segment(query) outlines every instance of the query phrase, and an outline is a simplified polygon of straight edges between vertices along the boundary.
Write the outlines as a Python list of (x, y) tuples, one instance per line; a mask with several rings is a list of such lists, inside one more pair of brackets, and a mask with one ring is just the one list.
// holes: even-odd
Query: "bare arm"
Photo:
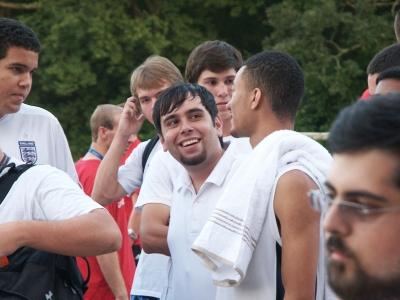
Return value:
[(159, 253), (170, 256), (167, 240), (168, 228), (169, 222), (170, 210), (169, 206), (162, 204), (151, 203), (144, 205), (142, 212), (141, 225), (141, 238), (142, 246), (145, 252), (150, 253)]
[(286, 173), (279, 179), (276, 191), (274, 205), (275, 213), (279, 220), (280, 224), (280, 230), (282, 241), (282, 264), (281, 269), (283, 282), (285, 290), (285, 300), (315, 299), (315, 288), (319, 249), (319, 236), (320, 216), (310, 206), (307, 194), (309, 190), (316, 188), (315, 183), (304, 173), (298, 170), (294, 170)]
[(131, 201), (133, 202), (133, 208), (128, 221), (128, 228), (132, 229), (137, 236), (140, 232), (141, 213), (142, 212), (138, 209), (135, 210), (135, 204), (138, 196), (138, 192), (137, 191), (133, 193), (131, 197)]
[(118, 226), (106, 210), (102, 209), (96, 209), (83, 215), (60, 221), (17, 221), (6, 223), (0, 225), (0, 256), (9, 255), (22, 246), (27, 246), (41, 250), (71, 256), (90, 256), (102, 254), (118, 250), (121, 244), (121, 235)]
[(95, 201), (104, 206), (112, 203), (115, 199), (119, 199), (126, 194), (126, 193), (118, 181), (118, 169), (120, 164), (120, 160), (124, 152), (124, 150), (127, 144), (127, 139), (118, 135), (117, 132), (109, 149), (103, 159), (99, 167), (97, 172), (93, 189), (92, 193), (92, 197)]
[(127, 194), (126, 193), (118, 181), (118, 170), (120, 163), (120, 161), (125, 151), (128, 141), (132, 134), (136, 134), (140, 128), (142, 123), (141, 119), (136, 119), (135, 108), (135, 104), (131, 101), (132, 97), (127, 99), (127, 101), (124, 107), (117, 131), (110, 147), (102, 161), (98, 169), (92, 193), (92, 198), (99, 203), (104, 206), (109, 204)]
[(103, 275), (107, 283), (114, 295), (116, 300), (128, 300), (128, 294), (127, 289), (125, 285), (124, 279), (122, 275), (118, 255), (116, 251), (111, 253), (102, 255), (96, 257), (97, 260)]

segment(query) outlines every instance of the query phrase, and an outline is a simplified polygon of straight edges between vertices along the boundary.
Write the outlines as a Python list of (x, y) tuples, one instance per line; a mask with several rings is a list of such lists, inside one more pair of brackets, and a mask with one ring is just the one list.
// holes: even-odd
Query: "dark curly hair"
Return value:
[(7, 18), (0, 18), (0, 59), (6, 57), (8, 49), (11, 47), (18, 47), (38, 53), (40, 52), (41, 46), (39, 41), (35, 33), (29, 28), (20, 22), (16, 20)]

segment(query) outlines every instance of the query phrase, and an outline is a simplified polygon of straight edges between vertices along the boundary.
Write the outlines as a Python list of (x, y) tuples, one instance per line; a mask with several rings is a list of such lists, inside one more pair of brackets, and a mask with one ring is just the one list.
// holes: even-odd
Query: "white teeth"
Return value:
[(198, 139), (193, 139), (189, 140), (182, 142), (182, 146), (185, 147), (193, 144), (198, 142)]

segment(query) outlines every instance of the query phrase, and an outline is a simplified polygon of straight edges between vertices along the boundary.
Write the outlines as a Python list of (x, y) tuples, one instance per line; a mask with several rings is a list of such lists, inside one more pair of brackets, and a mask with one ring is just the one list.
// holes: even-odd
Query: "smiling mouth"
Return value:
[(186, 147), (190, 146), (199, 142), (199, 139), (195, 138), (192, 139), (184, 141), (180, 144), (182, 147)]

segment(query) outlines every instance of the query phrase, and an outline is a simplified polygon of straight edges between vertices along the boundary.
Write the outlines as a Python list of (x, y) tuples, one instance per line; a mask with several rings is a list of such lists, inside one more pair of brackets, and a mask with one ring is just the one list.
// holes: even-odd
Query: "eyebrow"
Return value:
[(166, 116), (165, 116), (163, 120), (162, 121), (163, 125), (164, 124), (170, 120), (172, 119), (176, 119), (176, 114), (170, 114)]
[[(189, 115), (193, 113), (202, 112), (200, 113), (205, 113), (205, 110), (200, 108), (193, 108), (185, 112), (185, 115)], [(171, 113), (166, 115), (165, 114), (163, 121), (162, 121), (163, 123), (171, 119), (176, 118), (177, 118), (176, 113)]]
[[(210, 77), (205, 77), (204, 80), (211, 79), (217, 79), (217, 77), (215, 76), (208, 76)], [(229, 76), (225, 76), (224, 79), (227, 78), (234, 78), (237, 76), (235, 75), (227, 75)]]
[[(14, 63), (10, 63), (9, 66), (10, 67), (16, 67), (25, 69), (29, 69), (29, 66), (25, 64), (17, 63), (18, 62)], [(34, 71), (38, 68), (33, 68), (32, 71)]]
[(146, 96), (148, 95), (144, 96), (138, 97), (139, 100), (150, 98), (152, 97), (150, 96)]
[(346, 197), (360, 197), (369, 199), (377, 201), (383, 203), (387, 203), (388, 201), (385, 197), (381, 196), (371, 193), (363, 191), (359, 191), (355, 190), (357, 191), (353, 191), (347, 192), (345, 193)]
[(204, 113), (204, 109), (197, 108), (193, 108), (189, 110), (184, 114), (188, 114), (186, 115), (198, 112)]
[[(354, 191), (350, 191), (345, 193), (345, 197), (361, 197), (366, 198), (380, 202), (385, 203), (389, 202), (387, 201), (389, 200), (382, 196), (380, 196), (369, 192), (356, 190)], [(325, 184), (326, 187), (330, 190), (334, 192), (336, 192), (336, 190), (332, 184), (328, 181), (326, 181)]]

